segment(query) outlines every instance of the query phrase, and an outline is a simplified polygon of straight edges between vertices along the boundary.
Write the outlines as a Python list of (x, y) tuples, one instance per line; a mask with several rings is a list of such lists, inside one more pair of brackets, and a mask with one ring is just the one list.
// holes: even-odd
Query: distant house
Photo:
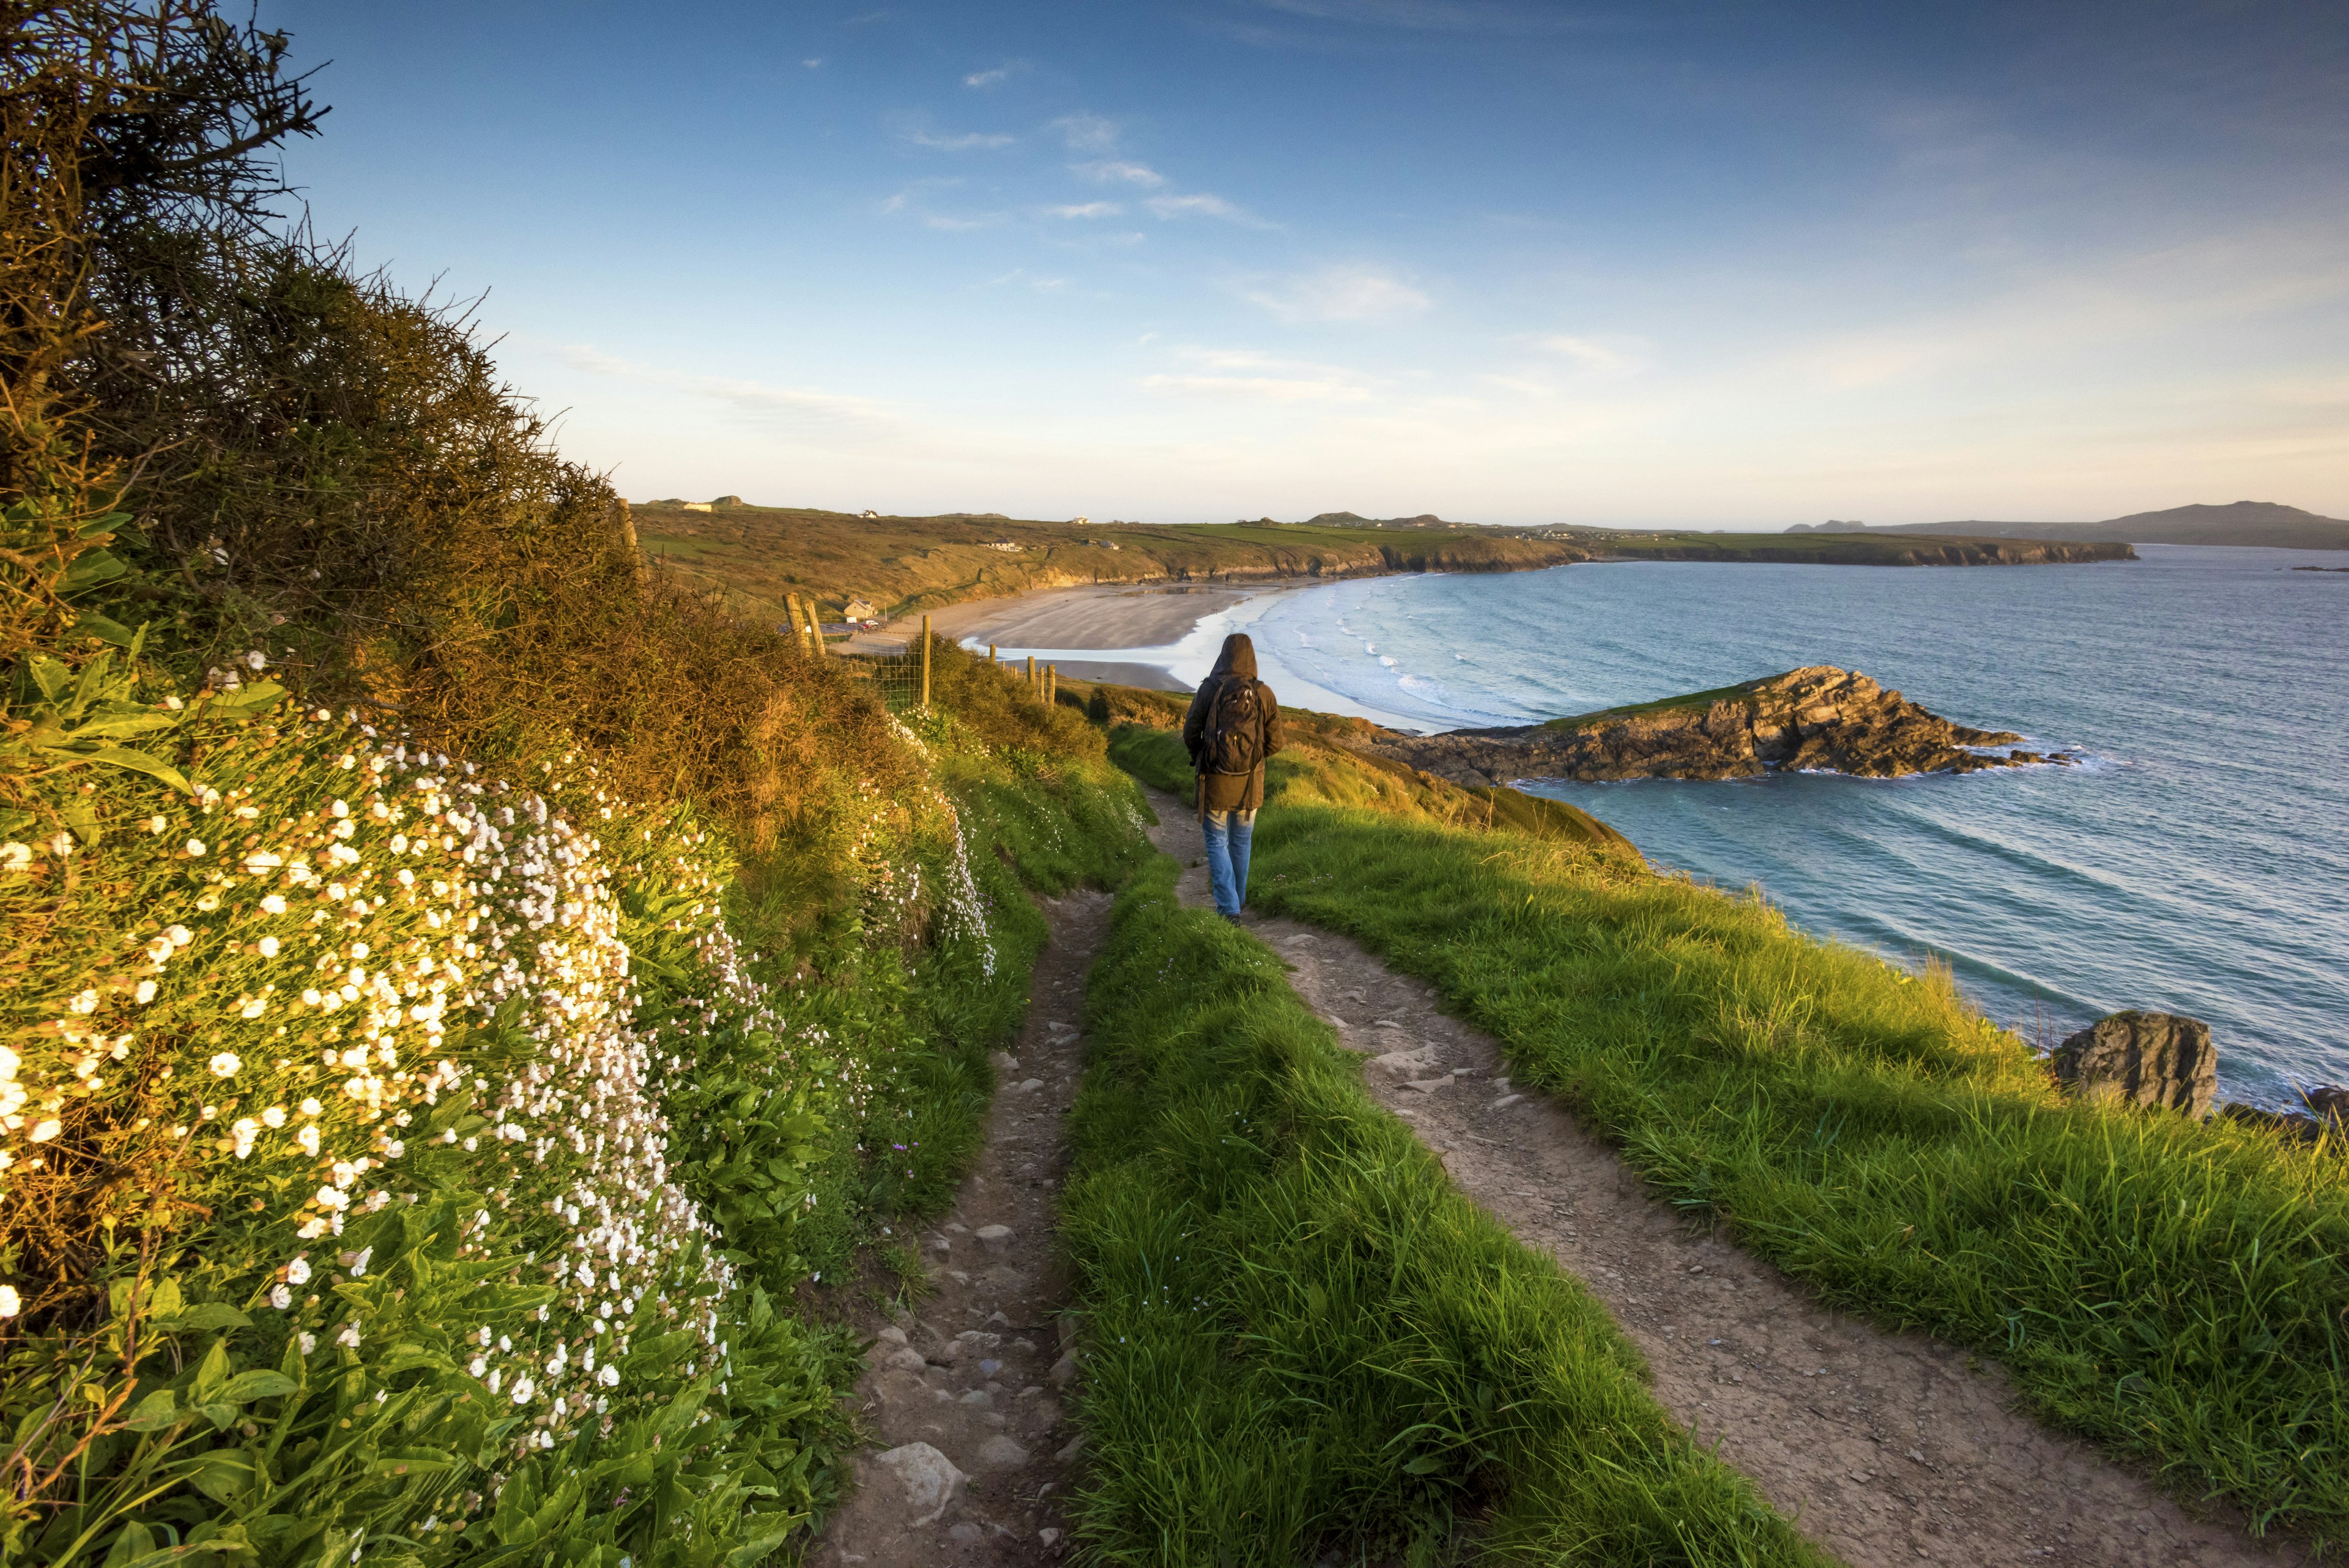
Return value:
[(1084, 526), (1089, 525), (1089, 517), (1081, 515), (1071, 519), (1071, 524), (1074, 526)]
[(859, 514), (863, 519), (877, 519), (880, 515), (875, 510), (867, 509)]
[(681, 509), (703, 513), (709, 513), (712, 511), (712, 503), (699, 503), (687, 502), (681, 504)]
[(998, 539), (988, 543), (986, 547), (1007, 552), (1018, 553), (1025, 547), (1012, 541)]
[(879, 614), (877, 607), (868, 600), (862, 597), (854, 597), (844, 606), (843, 614), (848, 620), (854, 622), (862, 622), (874, 619)]

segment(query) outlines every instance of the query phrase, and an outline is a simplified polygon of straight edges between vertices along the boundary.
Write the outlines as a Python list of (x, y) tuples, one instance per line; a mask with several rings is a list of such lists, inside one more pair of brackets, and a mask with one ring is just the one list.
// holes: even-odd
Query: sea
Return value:
[(1521, 784), (1588, 810), (1627, 835), (1652, 861), (1731, 889), (1757, 888), (1797, 925), (1916, 967), (1938, 958), (1984, 1012), (2044, 1046), (2119, 1008), (2179, 1012), (2209, 1023), (2220, 1053), (2221, 1096), (2270, 1106), (2292, 1104), (2300, 1086), (2349, 1083), (2349, 573), (2292, 569), (2349, 566), (2343, 553), (2140, 545), (2132, 563), (1949, 568), (1693, 563), (1583, 564), (1520, 575), (1402, 575), (1266, 594), (1209, 618), (1175, 648), (1071, 656), (1148, 659), (1195, 681), (1226, 631), (1246, 628), (1283, 704), (1357, 714), (1419, 732), (1521, 722), (1655, 699), (1821, 663), (1858, 670), (1953, 721), (2024, 733), (2031, 750), (2075, 752), (2084, 763), (1888, 780), (1795, 773), (1742, 780)]

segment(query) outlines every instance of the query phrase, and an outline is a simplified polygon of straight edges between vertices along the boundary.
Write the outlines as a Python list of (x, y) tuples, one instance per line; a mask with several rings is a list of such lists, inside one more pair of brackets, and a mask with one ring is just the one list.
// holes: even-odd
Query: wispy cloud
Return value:
[(821, 57), (809, 57), (801, 61), (804, 68), (814, 69), (819, 67), (824, 63)]
[(1088, 219), (1121, 215), (1124, 210), (1122, 203), (1102, 201), (1081, 203), (1054, 205), (1041, 209), (1049, 215), (1065, 219)]
[(1361, 265), (1333, 265), (1291, 278), (1276, 287), (1247, 292), (1246, 298), (1289, 322), (1367, 322), (1416, 314), (1428, 308), (1432, 302), (1426, 294), (1389, 269)]
[(1195, 369), (1143, 377), (1139, 384), (1147, 390), (1230, 401), (1283, 404), (1361, 404), (1374, 398), (1373, 379), (1346, 368), (1277, 358), (1257, 350), (1194, 347), (1178, 349), (1174, 358)]
[(965, 86), (975, 89), (986, 89), (999, 86), (1024, 68), (1019, 61), (1008, 61), (1001, 66), (969, 73), (963, 79)]
[(930, 228), (948, 232), (959, 232), (1000, 225), (1010, 214), (999, 211), (957, 213), (944, 213), (931, 210), (925, 200), (929, 192), (955, 188), (964, 183), (959, 179), (941, 177), (916, 181), (887, 198), (878, 209), (885, 214), (907, 214)]
[(584, 372), (662, 388), (715, 402), (735, 410), (755, 427), (771, 433), (840, 439), (845, 437), (879, 437), (895, 433), (903, 419), (895, 405), (875, 399), (772, 385), (750, 379), (680, 372), (626, 359), (587, 345), (564, 345), (555, 351), (565, 363)]
[(1071, 165), (1071, 172), (1098, 182), (1128, 182), (1154, 188), (1166, 183), (1164, 177), (1145, 165), (1125, 161), (1096, 161)]
[(1065, 116), (1050, 122), (1046, 129), (1060, 131), (1069, 151), (1076, 152), (1108, 152), (1116, 147), (1120, 129), (1115, 122), (1102, 117), (1081, 112)]
[(1212, 217), (1259, 227), (1273, 226), (1240, 207), (1220, 197), (1207, 193), (1175, 194), (1171, 193), (1147, 198), (1145, 204), (1153, 213), (1164, 220), (1198, 216)]
[(916, 145), (940, 151), (957, 151), (1002, 148), (1012, 144), (1016, 139), (1009, 134), (972, 132), (957, 135), (944, 135), (923, 131), (908, 131), (905, 139)]
[(1562, 357), (1585, 370), (1603, 374), (1624, 374), (1645, 367), (1644, 345), (1619, 338), (1604, 339), (1568, 335), (1549, 335), (1536, 339), (1535, 347), (1547, 353)]

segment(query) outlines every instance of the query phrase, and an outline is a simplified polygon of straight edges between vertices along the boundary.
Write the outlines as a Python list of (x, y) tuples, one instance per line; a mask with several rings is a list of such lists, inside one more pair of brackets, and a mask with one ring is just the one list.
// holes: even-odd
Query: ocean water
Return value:
[(2130, 1006), (2182, 1012), (2213, 1025), (2224, 1096), (2275, 1106), (2297, 1085), (2349, 1082), (2349, 575), (2289, 569), (2349, 564), (2339, 553), (2141, 546), (2142, 561), (2080, 566), (1917, 568), (1640, 563), (1578, 566), (1531, 574), (1383, 577), (1268, 595), (1211, 619), (1177, 649), (1149, 655), (1195, 680), (1226, 630), (1251, 630), (1280, 700), (1426, 731), (1546, 718), (1700, 690), (1815, 663), (1860, 670), (1948, 718), (2028, 735), (2033, 749), (2084, 750), (2088, 764), (1881, 781), (1821, 774), (1526, 787), (1579, 805), (1626, 833), (1651, 859), (1732, 888), (1756, 884), (1798, 924), (1912, 963), (1938, 954), (1990, 1015), (2048, 1044), (2106, 1012)]

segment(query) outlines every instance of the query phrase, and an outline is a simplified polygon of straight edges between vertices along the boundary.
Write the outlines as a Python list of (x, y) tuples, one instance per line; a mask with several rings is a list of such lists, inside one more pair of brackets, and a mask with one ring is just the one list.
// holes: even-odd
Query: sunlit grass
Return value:
[[(1318, 785), (1351, 764), (1330, 753), (1282, 773), (1257, 829), (1251, 898), (1264, 907), (1345, 931), (1438, 987), (1463, 1014), (1502, 1039), (1516, 1076), (1571, 1105), (1675, 1201), (1719, 1214), (1747, 1245), (1804, 1279), (1824, 1298), (1893, 1326), (1920, 1326), (2000, 1358), (2043, 1416), (2147, 1459), (2180, 1494), (2229, 1499), (2254, 1519), (2335, 1540), (2349, 1527), (2349, 1186), (2338, 1147), (2296, 1146), (2237, 1124), (2066, 1102), (2019, 1039), (1981, 1019), (1939, 969), (1914, 976), (1860, 950), (1805, 937), (1765, 904), (1642, 871), (1574, 845), (1448, 826), (1391, 802), (1355, 805)], [(1120, 760), (1154, 782), (1175, 778), (1164, 737), (1128, 731), (1116, 745)]]
[(1747, 1483), (1691, 1445), (1647, 1396), (1639, 1356), (1579, 1286), (1510, 1237), (1449, 1186), (1434, 1158), (1361, 1090), (1352, 1061), (1288, 990), (1277, 958), (1211, 914), (1175, 906), (1173, 862), (1157, 859), (1120, 896), (1110, 944), (1089, 981), (1089, 1069), (1075, 1116), (1079, 1163), (1064, 1220), (1087, 1323), (1083, 1405), (1092, 1484), (1074, 1507), (1080, 1534), (1110, 1563), (1292, 1565), (1334, 1545), (1351, 1554), (1433, 1562), (1472, 1518), (1487, 1553), (1501, 1560), (1609, 1563), (1806, 1563), (1819, 1561)]

